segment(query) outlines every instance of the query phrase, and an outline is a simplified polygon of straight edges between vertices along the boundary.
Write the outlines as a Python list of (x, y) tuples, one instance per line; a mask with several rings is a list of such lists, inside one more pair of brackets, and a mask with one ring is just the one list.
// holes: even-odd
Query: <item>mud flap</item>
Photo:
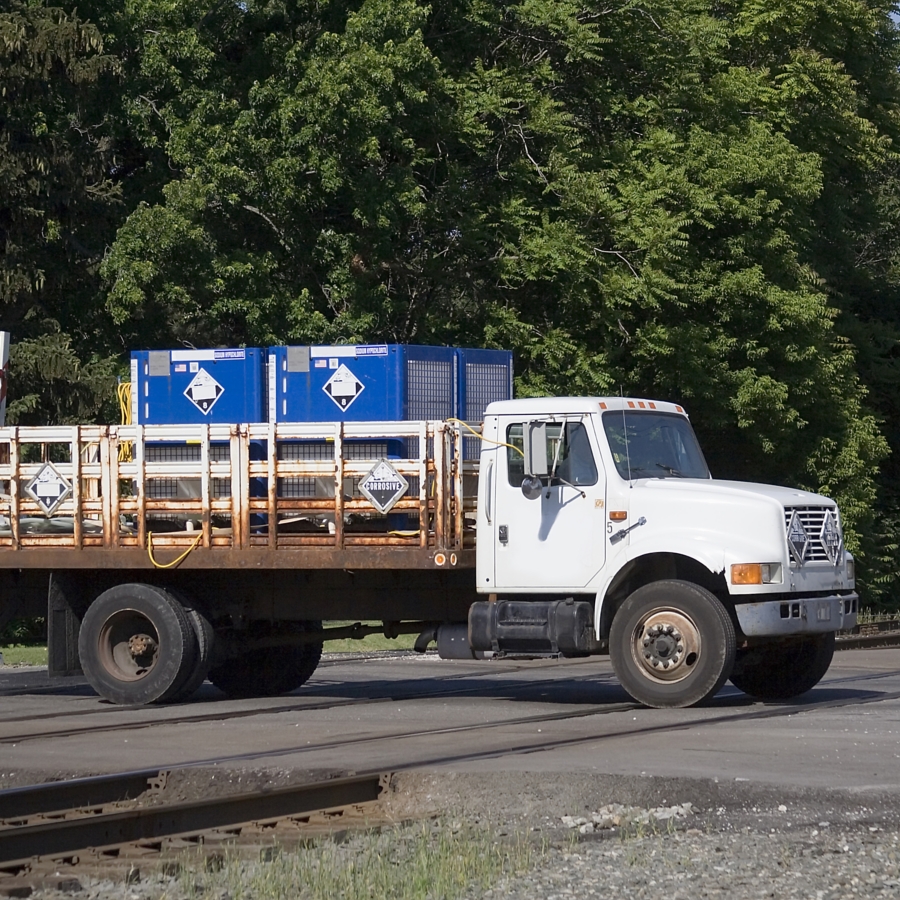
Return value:
[(48, 672), (50, 677), (83, 675), (78, 654), (78, 640), (82, 616), (86, 605), (83, 600), (81, 587), (76, 580), (64, 573), (53, 572), (50, 576), (48, 599), (47, 625), (48, 629)]

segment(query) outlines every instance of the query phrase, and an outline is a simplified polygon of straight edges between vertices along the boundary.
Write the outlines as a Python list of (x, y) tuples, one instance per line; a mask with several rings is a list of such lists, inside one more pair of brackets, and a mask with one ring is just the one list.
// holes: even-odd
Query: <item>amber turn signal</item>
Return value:
[(615, 521), (622, 521), (627, 519), (627, 511), (610, 511), (609, 516), (610, 520)]
[(733, 564), (731, 567), (731, 583), (737, 585), (757, 585), (763, 583), (761, 564)]

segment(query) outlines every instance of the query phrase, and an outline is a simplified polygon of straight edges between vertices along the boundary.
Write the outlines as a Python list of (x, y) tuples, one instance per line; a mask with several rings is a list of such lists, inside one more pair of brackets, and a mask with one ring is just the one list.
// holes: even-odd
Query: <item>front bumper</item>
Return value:
[(754, 637), (820, 633), (850, 629), (857, 624), (858, 596), (854, 591), (840, 594), (811, 598), (777, 600), (736, 604), (735, 608), (740, 628), (745, 636)]

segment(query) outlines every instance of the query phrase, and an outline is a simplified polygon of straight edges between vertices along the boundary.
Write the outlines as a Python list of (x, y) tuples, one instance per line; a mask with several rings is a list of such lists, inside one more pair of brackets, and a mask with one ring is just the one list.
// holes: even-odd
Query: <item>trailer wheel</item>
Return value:
[(182, 606), (163, 589), (148, 584), (122, 584), (103, 592), (89, 607), (82, 622), (79, 637), (79, 657), (84, 674), (93, 688), (103, 697), (118, 704), (141, 705), (168, 700), (183, 684), (196, 661), (196, 637)]
[(169, 702), (181, 702), (187, 700), (195, 693), (208, 677), (215, 634), (211, 623), (203, 611), (187, 596), (170, 589), (169, 593), (181, 604), (193, 632), (196, 644), (196, 651), (192, 668), (187, 669), (185, 682), (168, 697)]
[(692, 583), (674, 580), (665, 580), (646, 585), (633, 592), (625, 601), (614, 617), (610, 633), (610, 656), (615, 673), (625, 690), (638, 702), (653, 708), (680, 708), (699, 704), (713, 697), (731, 674), (735, 658), (735, 631), (727, 610), (712, 593)]
[[(320, 660), (323, 646), (321, 641), (296, 646), (261, 648), (244, 653), (210, 669), (209, 680), (231, 698), (274, 696), (296, 690), (312, 676)], [(293, 630), (301, 632), (322, 631), (321, 621), (310, 620), (303, 622), (279, 623), (278, 633)]]
[(805, 693), (814, 687), (823, 678), (831, 664), (835, 649), (835, 632), (804, 636), (798, 640), (780, 643), (770, 643), (739, 651), (730, 680), (736, 687), (755, 698), (768, 701), (789, 699)]

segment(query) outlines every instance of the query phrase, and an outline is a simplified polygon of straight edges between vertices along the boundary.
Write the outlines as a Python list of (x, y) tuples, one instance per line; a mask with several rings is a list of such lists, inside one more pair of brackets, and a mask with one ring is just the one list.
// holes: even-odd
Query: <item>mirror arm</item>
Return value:
[(554, 476), (557, 481), (564, 485), (571, 487), (575, 490), (580, 494), (582, 498), (586, 498), (586, 492), (580, 488), (568, 481), (564, 479), (557, 475), (558, 476)]

